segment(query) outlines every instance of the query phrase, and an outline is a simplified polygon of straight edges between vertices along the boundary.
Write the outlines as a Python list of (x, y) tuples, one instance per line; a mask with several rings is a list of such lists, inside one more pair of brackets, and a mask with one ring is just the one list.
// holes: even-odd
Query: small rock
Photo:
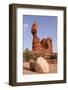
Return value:
[(34, 71), (34, 67), (35, 63), (34, 65), (35, 61), (34, 60), (30, 60), (30, 69)]

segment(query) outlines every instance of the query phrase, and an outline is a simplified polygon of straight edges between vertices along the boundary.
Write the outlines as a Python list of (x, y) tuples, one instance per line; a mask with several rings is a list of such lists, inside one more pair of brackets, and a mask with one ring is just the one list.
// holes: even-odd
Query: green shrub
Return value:
[(32, 57), (30, 53), (29, 49), (26, 49), (23, 53), (24, 62), (25, 61), (29, 61), (31, 58)]

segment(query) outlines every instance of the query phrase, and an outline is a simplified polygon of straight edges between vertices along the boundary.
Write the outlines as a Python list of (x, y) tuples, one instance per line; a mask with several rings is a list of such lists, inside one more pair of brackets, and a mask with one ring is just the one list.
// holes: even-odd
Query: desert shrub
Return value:
[(32, 59), (34, 60), (38, 60), (36, 59), (40, 56), (37, 54), (32, 54)]
[(24, 62), (25, 61), (29, 61), (32, 57), (31, 53), (30, 53), (29, 49), (26, 49), (23, 53)]
[(57, 53), (53, 54), (55, 55), (50, 56), (50, 59), (56, 59), (57, 61)]
[(38, 60), (36, 59), (40, 56), (37, 54), (33, 53), (30, 51), (28, 50), (30, 49), (26, 49), (23, 53), (23, 57), (24, 61), (28, 61), (32, 59), (33, 60)]
[(23, 57), (24, 61), (34, 60), (38, 60), (36, 59), (40, 56), (44, 58), (45, 59), (56, 59), (57, 61), (57, 54), (51, 56), (47, 55), (43, 55), (43, 54), (40, 55), (36, 53), (32, 53), (31, 51), (28, 50), (30, 49), (26, 49), (23, 53)]

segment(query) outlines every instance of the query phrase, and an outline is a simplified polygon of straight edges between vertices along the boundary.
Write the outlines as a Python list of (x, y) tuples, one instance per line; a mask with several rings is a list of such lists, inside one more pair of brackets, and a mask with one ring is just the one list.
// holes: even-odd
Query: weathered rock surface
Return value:
[(34, 60), (30, 60), (30, 69), (34, 71), (35, 63), (35, 61)]
[(34, 60), (30, 61), (30, 69), (40, 73), (48, 73), (49, 71), (49, 66), (47, 62), (43, 57), (39, 57), (36, 61), (32, 61)]
[(35, 23), (33, 23), (31, 31), (33, 37), (32, 44), (32, 51), (34, 51), (38, 52), (38, 51), (46, 53), (53, 53), (52, 46), (52, 40), (49, 36), (46, 40), (46, 38), (43, 38), (40, 42), (40, 39), (37, 34), (38, 30), (38, 25), (35, 21)]

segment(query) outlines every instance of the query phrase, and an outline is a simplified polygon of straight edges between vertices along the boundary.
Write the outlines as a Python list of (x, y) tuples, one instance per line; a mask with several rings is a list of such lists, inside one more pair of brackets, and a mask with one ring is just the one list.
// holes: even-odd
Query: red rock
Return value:
[(49, 36), (47, 39), (43, 38), (40, 42), (40, 39), (37, 34), (38, 28), (38, 24), (36, 23), (35, 22), (32, 26), (31, 32), (33, 36), (32, 47), (32, 51), (36, 51), (34, 52), (38, 51), (36, 52), (40, 51), (39, 52), (49, 53), (53, 53), (52, 44), (52, 40)]

